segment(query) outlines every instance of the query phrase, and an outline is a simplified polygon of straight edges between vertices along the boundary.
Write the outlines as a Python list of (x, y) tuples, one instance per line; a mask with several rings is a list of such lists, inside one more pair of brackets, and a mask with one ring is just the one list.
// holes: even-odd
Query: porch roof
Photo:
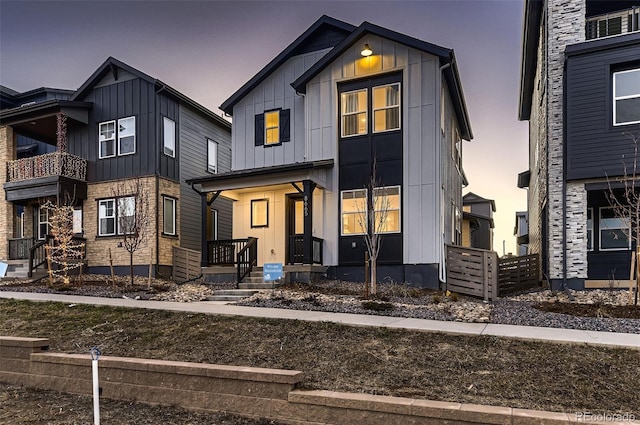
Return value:
[(326, 160), (314, 161), (257, 168), (242, 170), (237, 170), (219, 174), (200, 177), (186, 180), (186, 183), (191, 185), (200, 184), (202, 192), (209, 192), (240, 189), (280, 184), (284, 184), (306, 180), (311, 180), (320, 187), (326, 187), (327, 175), (326, 170), (333, 168), (334, 164), (334, 159), (328, 159)]

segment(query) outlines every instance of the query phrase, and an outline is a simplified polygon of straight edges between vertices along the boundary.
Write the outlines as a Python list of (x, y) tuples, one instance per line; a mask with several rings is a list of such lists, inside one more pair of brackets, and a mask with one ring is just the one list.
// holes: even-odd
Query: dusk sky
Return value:
[(516, 188), (517, 174), (528, 169), (527, 136), (528, 123), (517, 121), (517, 113), (523, 0), (419, 1), (286, 1), (282, 2), (260, 1), (179, 1), (138, 1), (132, 2), (98, 1), (37, 2), (0, 0), (0, 84), (20, 92), (40, 87), (78, 89), (110, 55), (163, 82), (219, 114), (218, 106), (254, 75), (323, 14), (357, 25), (367, 21), (455, 51), (473, 131), (475, 138), (463, 146), (464, 169), (470, 183), (463, 193), (471, 192), (496, 201), (494, 249), (502, 256), (504, 239), (507, 252), (515, 252), (515, 211), (526, 211), (526, 190)]

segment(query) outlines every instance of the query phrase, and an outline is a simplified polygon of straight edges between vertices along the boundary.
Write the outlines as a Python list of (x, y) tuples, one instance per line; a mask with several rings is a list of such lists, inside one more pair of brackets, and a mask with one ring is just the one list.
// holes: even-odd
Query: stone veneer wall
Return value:
[[(8, 259), (8, 238), (14, 237), (14, 218), (13, 203), (6, 201), (4, 196), (0, 196), (0, 260), (4, 260)], [(15, 145), (16, 143), (13, 128), (9, 126), (2, 126), (0, 129), (0, 188), (7, 181), (7, 162), (15, 159)]]
[(567, 182), (566, 199), (566, 244), (567, 266), (567, 278), (579, 278), (583, 279), (587, 277), (588, 266), (587, 257), (587, 192), (583, 182)]
[[(422, 425), (435, 425), (507, 424), (522, 425), (541, 424), (556, 425), (572, 423), (573, 414), (536, 411), (510, 408), (372, 395), (344, 393), (328, 391), (300, 391), (295, 388), (302, 380), (302, 372), (283, 370), (105, 356), (98, 360), (101, 397), (181, 407), (207, 411), (222, 411), (249, 417), (266, 418), (289, 424), (334, 424), (365, 423), (369, 425), (407, 424)], [(92, 367), (90, 354), (47, 353), (49, 341), (43, 338), (0, 337), (0, 381), (16, 385), (23, 385), (49, 390), (90, 395), (92, 391)]]
[[(563, 131), (563, 102), (565, 49), (567, 45), (585, 41), (585, 17), (586, 7), (585, 0), (547, 0), (547, 37), (548, 49), (547, 76), (548, 144), (548, 232), (549, 248), (548, 255), (549, 275), (550, 279), (561, 279), (563, 275), (563, 258), (565, 251), (563, 244)], [(581, 274), (585, 267), (586, 256), (581, 258), (576, 255), (582, 253), (582, 249), (576, 249), (574, 245), (566, 248), (567, 255), (567, 277), (586, 277)], [(583, 221), (574, 205), (572, 209), (572, 215), (567, 216), (567, 225), (572, 220)], [(581, 225), (575, 225), (575, 231), (581, 230)], [(566, 193), (574, 201), (573, 194)]]
[[(179, 187), (177, 183), (153, 176), (141, 178), (144, 188), (149, 197), (149, 224), (145, 240), (140, 248), (134, 255), (134, 265), (146, 266), (150, 264), (172, 266), (172, 246), (179, 246), (179, 236), (168, 236), (162, 235), (163, 223), (163, 215), (162, 194), (179, 199)], [(88, 267), (101, 267), (109, 265), (108, 250), (111, 249), (114, 266), (129, 266), (129, 253), (123, 248), (117, 245), (122, 240), (119, 236), (107, 237), (97, 237), (98, 225), (98, 199), (114, 197), (113, 188), (124, 181), (122, 180), (89, 184), (87, 199), (84, 204), (83, 223), (87, 245), (87, 257)], [(180, 213), (180, 204), (178, 199), (177, 206), (177, 223), (179, 223)], [(179, 225), (177, 227), (179, 233)]]

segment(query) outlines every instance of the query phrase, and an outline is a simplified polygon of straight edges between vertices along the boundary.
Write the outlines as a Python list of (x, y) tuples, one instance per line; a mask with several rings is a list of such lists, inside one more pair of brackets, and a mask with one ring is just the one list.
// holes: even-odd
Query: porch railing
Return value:
[(207, 241), (207, 264), (210, 266), (236, 265), (237, 261), (236, 255), (244, 248), (251, 238), (245, 239), (221, 240), (211, 240)]
[[(293, 264), (302, 264), (304, 261), (304, 237), (301, 235), (293, 235), (289, 237), (289, 262)], [(323, 239), (314, 237), (312, 239), (312, 264), (323, 264)]]
[(83, 158), (67, 153), (61, 152), (50, 153), (16, 160), (8, 161), (7, 166), (7, 182), (13, 182), (22, 181), (41, 177), (62, 176), (84, 181), (86, 180), (87, 160)]
[(252, 238), (250, 237), (246, 245), (238, 252), (237, 257), (237, 284), (239, 284), (245, 277), (251, 273), (253, 267), (257, 265), (257, 238)]
[(9, 255), (9, 260), (28, 259), (29, 257), (29, 252), (30, 248), (34, 245), (34, 237), (28, 238), (18, 238), (8, 239)]
[[(29, 249), (29, 256), (28, 254), (29, 264), (28, 277), (31, 278), (33, 274), (33, 271), (42, 265), (47, 262), (47, 256), (45, 245), (57, 246), (55, 240), (48, 234), (45, 239), (37, 242)], [(82, 244), (82, 249), (77, 251), (70, 251), (71, 258), (78, 260), (86, 258), (86, 239), (81, 237), (73, 237), (71, 242), (75, 245), (78, 245)]]

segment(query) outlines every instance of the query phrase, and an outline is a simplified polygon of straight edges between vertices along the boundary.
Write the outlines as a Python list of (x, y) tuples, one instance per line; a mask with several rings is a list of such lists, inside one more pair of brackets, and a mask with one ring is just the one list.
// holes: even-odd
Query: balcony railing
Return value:
[(640, 7), (634, 7), (624, 10), (586, 18), (586, 39), (588, 40), (618, 35), (639, 31), (640, 29)]
[(8, 162), (7, 173), (7, 182), (15, 182), (44, 177), (62, 176), (82, 181), (86, 181), (87, 160), (83, 158), (70, 154), (62, 152), (55, 152), (42, 155), (10, 161)]

